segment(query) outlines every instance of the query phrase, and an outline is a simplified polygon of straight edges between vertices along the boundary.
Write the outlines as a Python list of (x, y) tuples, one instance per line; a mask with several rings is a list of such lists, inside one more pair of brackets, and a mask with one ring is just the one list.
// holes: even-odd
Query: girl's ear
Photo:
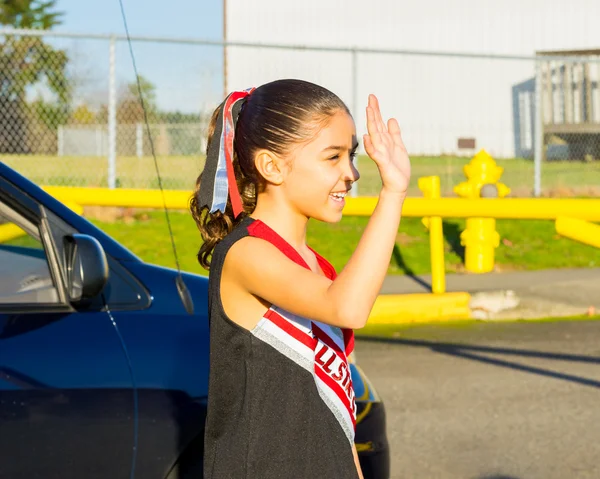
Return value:
[(255, 166), (260, 175), (268, 182), (275, 185), (279, 185), (283, 183), (287, 170), (287, 164), (278, 156), (266, 150), (261, 150), (255, 154)]

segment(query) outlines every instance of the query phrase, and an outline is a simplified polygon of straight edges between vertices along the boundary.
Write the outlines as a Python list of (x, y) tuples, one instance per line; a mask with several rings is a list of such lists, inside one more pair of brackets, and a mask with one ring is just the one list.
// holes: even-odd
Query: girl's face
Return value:
[(327, 123), (318, 132), (313, 140), (297, 148), (293, 153), (292, 164), (283, 184), (287, 197), (298, 211), (305, 216), (327, 222), (337, 222), (341, 220), (346, 195), (350, 190), (352, 182), (357, 181), (360, 176), (353, 163), (356, 151), (358, 146), (354, 122), (351, 116), (344, 111), (340, 111), (331, 117)]

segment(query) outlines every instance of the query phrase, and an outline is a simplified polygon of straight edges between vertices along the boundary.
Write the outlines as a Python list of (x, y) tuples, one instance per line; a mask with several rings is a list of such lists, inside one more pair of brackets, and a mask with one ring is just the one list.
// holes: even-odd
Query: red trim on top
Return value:
[(308, 265), (297, 251), (292, 246), (270, 227), (260, 220), (255, 219), (247, 228), (250, 236), (261, 238), (271, 243), (276, 247), (291, 260), (301, 266), (310, 269)]
[[(254, 219), (252, 223), (247, 227), (250, 236), (261, 238), (271, 243), (276, 247), (291, 260), (297, 264), (310, 270), (309, 266), (299, 253), (284, 239), (276, 232), (266, 224), (260, 220)], [(314, 253), (321, 268), (326, 276), (333, 281), (337, 276), (337, 272), (330, 262), (323, 257), (309, 246), (309, 248)], [(350, 329), (341, 328), (344, 336), (345, 352), (346, 356), (350, 355), (354, 348), (354, 332)]]
[[(337, 273), (335, 269), (331, 263), (317, 252), (309, 246), (309, 248), (314, 253), (321, 268), (329, 279), (333, 280), (337, 277)], [(346, 356), (349, 356), (353, 352), (354, 348), (354, 333), (352, 329), (341, 328), (344, 336), (345, 352)]]
[(314, 253), (318, 263), (321, 269), (324, 273), (326, 277), (333, 281), (337, 277), (337, 273), (333, 265), (312, 248), (309, 246), (307, 247)]

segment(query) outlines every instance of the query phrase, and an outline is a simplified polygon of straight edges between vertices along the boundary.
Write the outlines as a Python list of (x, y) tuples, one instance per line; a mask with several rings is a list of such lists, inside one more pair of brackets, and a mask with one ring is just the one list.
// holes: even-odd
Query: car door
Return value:
[(89, 307), (78, 310), (67, 303), (60, 243), (61, 235), (71, 228), (14, 185), (0, 177), (0, 456), (0, 478), (26, 478), (62, 479), (71, 478), (128, 478), (132, 469), (134, 442), (134, 393), (127, 355), (115, 325), (109, 314), (100, 307)]

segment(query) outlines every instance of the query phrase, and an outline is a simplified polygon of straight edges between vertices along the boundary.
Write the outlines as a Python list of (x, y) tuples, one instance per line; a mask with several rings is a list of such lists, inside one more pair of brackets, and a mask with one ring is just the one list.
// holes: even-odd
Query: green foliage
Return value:
[[(45, 77), (51, 90), (57, 94), (62, 101), (66, 101), (69, 88), (65, 75), (65, 70), (68, 59), (64, 51), (55, 49), (45, 43), (41, 37), (24, 37), (16, 35), (6, 35), (0, 47), (0, 92), (5, 96), (22, 99), (28, 86), (39, 81)], [(39, 29), (49, 29), (59, 24), (62, 13), (50, 11), (55, 5), (56, 1), (41, 2), (37, 0), (4, 0), (0, 12), (0, 24), (9, 25), (16, 28)]]
[[(496, 251), (496, 262), (499, 270), (536, 270), (548, 268), (577, 267), (596, 267), (600, 265), (600, 249), (585, 245), (557, 236), (551, 221), (516, 220), (498, 220), (497, 229), (504, 240)], [(164, 212), (154, 211), (124, 220), (117, 220), (112, 223), (92, 221), (146, 261), (170, 267), (174, 264)], [(339, 272), (350, 258), (368, 222), (368, 218), (347, 216), (336, 224), (327, 224), (310, 220), (307, 235), (308, 244), (330, 261)], [(396, 241), (396, 247), (389, 265), (388, 274), (426, 274), (430, 272), (428, 231), (422, 226), (420, 218), (403, 218)], [(195, 256), (200, 245), (200, 236), (190, 214), (185, 212), (170, 211), (170, 216), (182, 269), (196, 273), (207, 274), (198, 264)], [(448, 220), (443, 223), (446, 246), (446, 269), (448, 273), (463, 271), (463, 259), (464, 251), (460, 246), (460, 234), (464, 227), (464, 220)]]
[[(117, 107), (117, 122), (120, 124), (135, 124), (144, 122), (144, 108), (149, 119), (152, 123), (157, 113), (156, 96), (156, 88), (154, 84), (140, 74), (139, 79), (139, 90), (137, 81), (127, 84), (124, 91), (121, 95)], [(140, 97), (140, 89), (143, 100), (144, 107), (142, 107), (142, 103)]]
[(3, 0), (0, 4), (0, 24), (7, 25), (22, 29), (50, 29), (55, 26), (61, 24), (62, 12), (51, 11), (56, 7), (57, 0), (42, 1), (38, 0)]
[(75, 108), (71, 113), (69, 119), (71, 123), (81, 125), (87, 124), (91, 124), (95, 123), (95, 113), (90, 110), (87, 105), (83, 104)]
[(56, 131), (58, 126), (59, 125), (67, 123), (69, 116), (70, 116), (68, 106), (64, 103), (49, 103), (39, 99), (32, 103), (32, 109), (35, 113), (35, 117), (49, 130)]
[(148, 110), (152, 110), (156, 109), (156, 89), (155, 85), (142, 75), (139, 75), (139, 88), (136, 81), (132, 82), (127, 85), (128, 98), (138, 100), (140, 96), (140, 89), (141, 91), (141, 95), (144, 101), (144, 105)]
[[(0, 44), (0, 131), (0, 153), (29, 153), (34, 148), (23, 138), (28, 138), (32, 122), (41, 122), (48, 128), (56, 117), (63, 119), (71, 93), (65, 71), (68, 59), (65, 51), (56, 49), (47, 43), (40, 37), (33, 37), (14, 35), (5, 35)], [(37, 29), (49, 29), (61, 23), (62, 13), (54, 11), (56, 1), (22, 0), (4, 0), (0, 5), (0, 24), (16, 28)], [(37, 100), (35, 105), (26, 105), (26, 93), (28, 88), (44, 81), (48, 87), (56, 96), (56, 101), (49, 105)]]

